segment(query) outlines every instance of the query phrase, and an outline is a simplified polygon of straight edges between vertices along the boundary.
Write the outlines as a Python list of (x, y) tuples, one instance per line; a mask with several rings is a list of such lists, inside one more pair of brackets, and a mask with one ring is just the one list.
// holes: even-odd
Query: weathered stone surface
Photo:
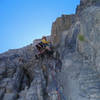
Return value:
[(87, 41), (81, 42), (80, 41), (78, 42), (79, 52), (85, 56), (87, 56), (87, 58), (91, 63), (96, 64), (99, 68), (99, 61), (98, 63), (100, 52), (99, 54), (100, 45), (99, 41), (100, 43), (100, 36), (99, 38), (100, 32), (100, 26), (99, 28), (100, 24), (100, 18), (97, 16), (100, 16), (100, 7), (97, 7), (93, 6), (91, 7), (90, 7), (86, 9), (82, 12), (81, 11), (80, 22), (80, 28), (81, 26), (80, 31), (80, 33), (83, 34), (86, 40)]
[(15, 93), (6, 93), (4, 96), (3, 100), (16, 100), (17, 98), (17, 94)]
[[(39, 42), (40, 42), (40, 39), (34, 41), (34, 43), (20, 49), (14, 50), (9, 50), (9, 51), (2, 54), (0, 54), (0, 100), (100, 100), (100, 36), (100, 0), (81, 0), (79, 5), (77, 9), (77, 13), (74, 15), (63, 15), (54, 22), (52, 26), (52, 33), (50, 37), (47, 38), (53, 43), (53, 44), (55, 52), (54, 52), (53, 56), (50, 57), (46, 55), (42, 58), (40, 58), (37, 60), (35, 59), (35, 55), (37, 52), (35, 45)], [(79, 34), (81, 34), (85, 37), (84, 41), (80, 41), (78, 37)]]
[(0, 88), (0, 100), (2, 100), (3, 96), (4, 96), (5, 90), (3, 87), (1, 90)]
[(61, 17), (57, 18), (55, 22), (53, 23), (52, 28), (51, 34), (53, 42), (53, 44), (58, 45), (61, 41), (63, 35), (62, 35), (65, 30), (68, 30), (75, 21), (76, 19), (75, 20), (75, 15), (62, 15)]
[(77, 5), (76, 14), (80, 15), (81, 12), (85, 9), (89, 7), (94, 5), (95, 6), (100, 6), (100, 0), (80, 0), (80, 5), (78, 7)]

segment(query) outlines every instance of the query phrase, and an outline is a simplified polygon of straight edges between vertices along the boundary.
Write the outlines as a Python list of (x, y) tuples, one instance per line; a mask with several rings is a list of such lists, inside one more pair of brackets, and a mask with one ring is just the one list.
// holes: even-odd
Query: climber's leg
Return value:
[(40, 45), (36, 45), (36, 47), (40, 52), (41, 46)]

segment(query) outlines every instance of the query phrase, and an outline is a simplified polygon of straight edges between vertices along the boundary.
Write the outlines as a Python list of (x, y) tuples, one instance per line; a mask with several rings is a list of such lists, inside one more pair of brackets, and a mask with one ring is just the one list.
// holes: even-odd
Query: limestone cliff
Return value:
[(62, 32), (67, 30), (70, 29), (71, 25), (74, 24), (75, 20), (75, 17), (77, 16), (73, 15), (62, 15), (61, 17), (57, 18), (55, 22), (54, 22), (52, 26), (51, 35), (53, 38), (53, 42), (55, 45), (59, 45), (61, 40), (61, 38), (63, 35), (62, 36), (63, 33)]
[(76, 14), (70, 15), (63, 15), (56, 20), (52, 25), (51, 36), (47, 39), (51, 39), (54, 47), (55, 52), (54, 52), (53, 56), (50, 57), (46, 55), (41, 59), (37, 60), (35, 59), (35, 55), (36, 51), (35, 44), (39, 42), (41, 40), (36, 40), (31, 44), (27, 46), (20, 49), (14, 50), (9, 50), (9, 51), (2, 54), (0, 54), (0, 100), (100, 100), (100, 0), (80, 0), (80, 5), (78, 5), (76, 12)]

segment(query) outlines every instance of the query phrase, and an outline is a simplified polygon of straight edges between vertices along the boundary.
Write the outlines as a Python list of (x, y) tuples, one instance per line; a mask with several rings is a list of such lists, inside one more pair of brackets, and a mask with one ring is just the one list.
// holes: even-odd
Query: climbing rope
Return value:
[(58, 84), (54, 74), (53, 72), (55, 72), (54, 69), (51, 73), (55, 83), (56, 87), (57, 94), (58, 96), (58, 100), (61, 100), (61, 96), (58, 88)]
[(57, 91), (58, 99), (59, 100), (61, 100), (61, 97), (59, 91)]
[[(45, 57), (46, 63), (48, 63), (49, 64), (49, 70), (51, 74), (51, 78), (52, 78), (54, 84), (55, 90), (51, 90), (51, 92), (48, 93), (49, 96), (52, 96), (54, 95), (57, 96), (57, 98), (58, 100), (66, 100), (63, 93), (60, 90), (58, 85), (58, 82), (56, 78), (56, 70), (55, 69), (56, 69), (56, 66), (55, 67), (51, 64), (48, 62), (48, 59), (46, 59), (46, 57)], [(42, 62), (41, 63), (42, 66), (41, 66), (43, 71), (45, 72), (45, 71), (47, 71), (47, 68), (45, 64), (42, 65)], [(43, 61), (43, 60), (42, 60)], [(52, 88), (51, 89), (52, 89)]]
[(60, 90), (58, 87), (57, 81), (53, 72), (55, 72), (54, 69), (51, 73), (55, 83), (57, 88), (56, 89), (58, 97), (58, 100), (61, 100), (61, 95), (63, 99), (64, 100), (66, 100), (64, 95)]

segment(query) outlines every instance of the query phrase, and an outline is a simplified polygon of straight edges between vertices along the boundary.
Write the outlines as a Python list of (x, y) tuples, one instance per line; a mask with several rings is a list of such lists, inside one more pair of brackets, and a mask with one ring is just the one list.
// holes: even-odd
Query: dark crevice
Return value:
[(29, 74), (27, 70), (24, 68), (23, 69), (23, 76), (21, 81), (20, 90), (21, 91), (25, 89), (25, 87), (28, 87), (29, 88), (31, 83), (31, 79)]

